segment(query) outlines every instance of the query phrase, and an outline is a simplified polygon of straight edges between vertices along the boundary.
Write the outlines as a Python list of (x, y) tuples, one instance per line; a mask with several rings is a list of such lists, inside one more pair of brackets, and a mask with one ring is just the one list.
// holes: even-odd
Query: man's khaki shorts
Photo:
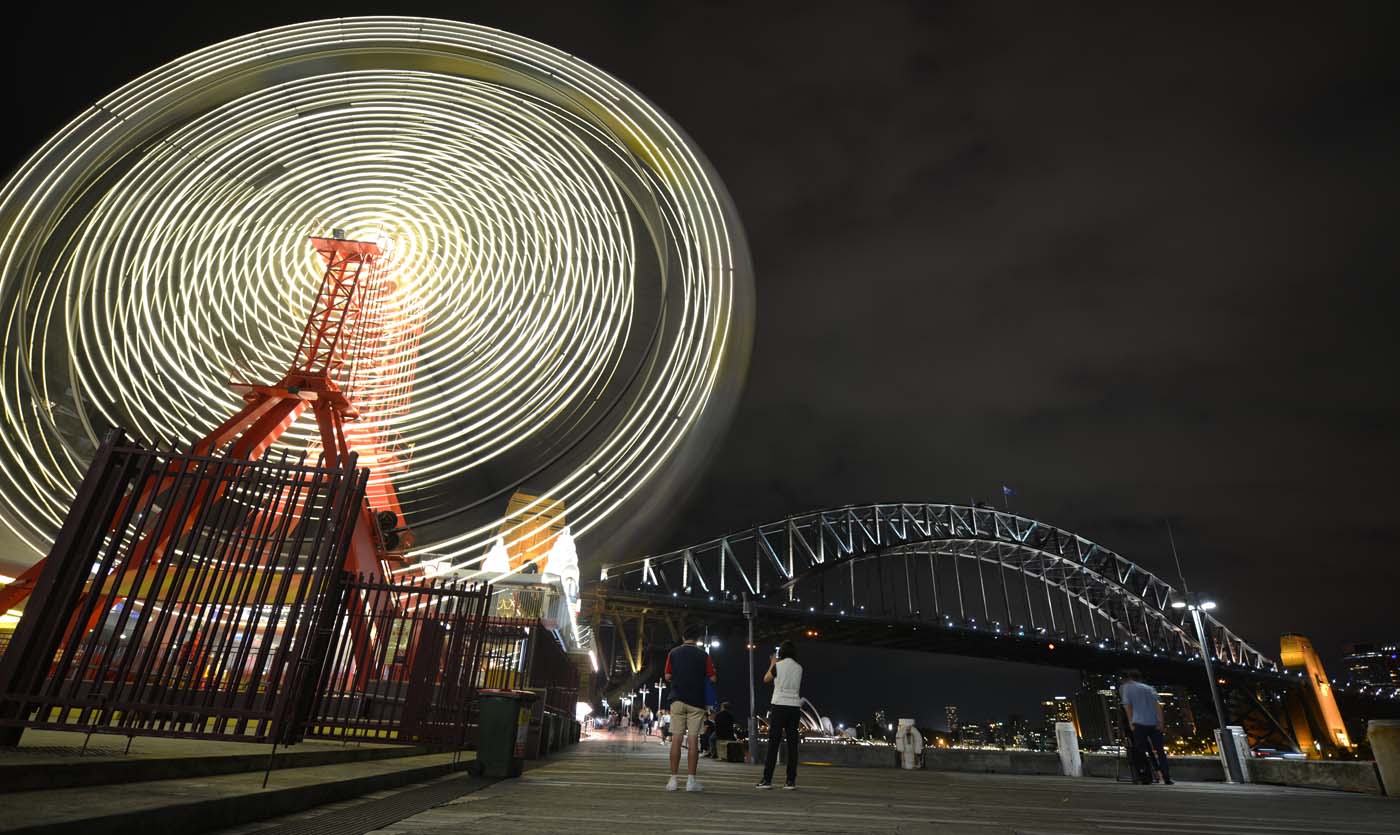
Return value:
[(707, 713), (703, 707), (696, 707), (681, 701), (672, 701), (670, 709), (672, 720), (672, 732), (678, 735), (688, 731), (692, 739), (698, 739), (701, 734)]

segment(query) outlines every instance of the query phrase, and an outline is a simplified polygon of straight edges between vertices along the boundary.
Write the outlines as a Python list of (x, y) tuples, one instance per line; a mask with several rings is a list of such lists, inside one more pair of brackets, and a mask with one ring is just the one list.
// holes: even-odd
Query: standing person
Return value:
[(639, 715), (642, 734), (645, 736), (649, 736), (651, 732), (652, 722), (652, 712), (648, 706), (643, 705)]
[(1131, 726), (1134, 767), (1137, 777), (1137, 782), (1150, 785), (1152, 781), (1152, 772), (1148, 757), (1152, 757), (1165, 785), (1171, 785), (1162, 728), (1164, 723), (1161, 703), (1156, 690), (1141, 681), (1141, 675), (1135, 668), (1125, 671), (1125, 680), (1121, 688), (1121, 700)]
[(782, 643), (775, 655), (770, 658), (770, 667), (764, 676), (764, 683), (774, 683), (774, 692), (770, 702), (768, 744), (763, 778), (757, 785), (757, 789), (771, 789), (773, 772), (776, 766), (779, 744), (786, 740), (786, 791), (795, 789), (799, 743), (798, 726), (801, 704), (800, 689), (803, 667), (798, 663), (795, 645), (791, 640)]
[(672, 649), (667, 658), (664, 678), (671, 685), (672, 699), (670, 707), (672, 739), (670, 755), (670, 778), (666, 786), (666, 791), (676, 791), (682, 741), (689, 736), (687, 792), (697, 792), (703, 789), (696, 777), (701, 744), (700, 738), (706, 714), (705, 701), (705, 681), (718, 682), (712, 658), (696, 644), (704, 632), (700, 626), (692, 624), (684, 630), (684, 643)]
[(660, 710), (660, 730), (661, 742), (664, 746), (668, 742), (671, 734), (671, 717), (668, 710), (664, 708)]

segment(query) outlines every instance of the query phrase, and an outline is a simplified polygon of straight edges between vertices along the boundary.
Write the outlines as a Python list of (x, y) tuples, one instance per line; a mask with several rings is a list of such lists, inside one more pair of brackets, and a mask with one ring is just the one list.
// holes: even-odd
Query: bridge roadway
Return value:
[[(1055, 634), (933, 618), (919, 619), (810, 612), (800, 606), (788, 607), (764, 603), (755, 605), (755, 640), (761, 647), (814, 630), (823, 642), (989, 658), (1111, 674), (1136, 666), (1153, 681), (1194, 682), (1200, 677), (1200, 661), (1181, 652), (1133, 647)], [(653, 593), (606, 590), (594, 587), (585, 590), (585, 612), (608, 613), (609, 609), (651, 613), (648, 625), (656, 633), (646, 646), (655, 646), (657, 639), (669, 649), (676, 637), (665, 633), (667, 617), (673, 625), (692, 620), (706, 625), (712, 633), (732, 640), (743, 637), (746, 623), (738, 600), (711, 601)], [(1218, 671), (1233, 681), (1277, 688), (1298, 688), (1302, 682), (1296, 673), (1216, 661)]]
[(659, 742), (623, 732), (601, 732), (569, 752), (541, 764), (518, 779), (501, 782), (378, 830), (387, 835), (444, 835), (477, 831), (524, 833), (650, 833), (789, 835), (793, 833), (904, 833), (1056, 835), (1152, 833), (1156, 835), (1304, 835), (1400, 835), (1400, 801), (1317, 790), (1198, 783), (1143, 787), (1108, 780), (802, 766), (799, 791), (755, 791), (755, 767), (702, 760), (703, 794), (665, 793), (666, 760)]

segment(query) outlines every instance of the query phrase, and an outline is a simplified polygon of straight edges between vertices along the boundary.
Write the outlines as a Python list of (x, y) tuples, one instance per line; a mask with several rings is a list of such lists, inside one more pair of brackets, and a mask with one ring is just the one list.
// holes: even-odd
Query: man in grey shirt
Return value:
[(1162, 727), (1164, 723), (1161, 704), (1156, 690), (1141, 681), (1141, 674), (1136, 670), (1127, 670), (1124, 675), (1125, 680), (1121, 687), (1121, 700), (1129, 721), (1132, 733), (1132, 759), (1138, 782), (1151, 785), (1152, 781), (1152, 772), (1148, 757), (1150, 752), (1164, 784), (1171, 785)]

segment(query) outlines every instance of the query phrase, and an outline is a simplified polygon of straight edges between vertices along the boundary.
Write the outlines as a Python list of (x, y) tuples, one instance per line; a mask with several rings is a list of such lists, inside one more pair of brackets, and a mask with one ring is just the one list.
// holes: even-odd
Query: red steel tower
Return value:
[[(385, 288), (379, 280), (381, 249), (376, 243), (336, 238), (310, 237), (310, 242), (327, 264), (289, 370), (275, 385), (233, 384), (233, 388), (243, 394), (245, 406), (190, 448), (193, 455), (209, 455), (227, 447), (227, 456), (237, 459), (258, 459), (310, 407), (317, 424), (325, 467), (340, 467), (352, 451), (350, 437), (370, 461), (398, 461), (393, 450), (377, 450), (375, 432), (347, 432), (347, 423), (360, 418), (360, 410), (349, 391), (359, 369), (377, 359), (376, 342), (382, 338), (385, 323), (371, 322)], [(402, 527), (402, 512), (390, 478), (380, 477), (365, 499), (344, 568), (373, 577), (383, 577), (388, 563), (402, 560), (398, 550), (412, 542), (404, 530), (387, 540), (380, 532)], [(130, 573), (170, 540), (193, 526), (200, 506), (219, 499), (223, 487), (205, 487), (186, 515), (172, 515), (133, 546), (124, 570)], [(42, 559), (0, 591), (0, 613), (27, 598), (45, 563)], [(159, 492), (169, 488), (180, 473), (171, 471), (146, 490)], [(263, 513), (296, 513), (301, 510), (276, 502)], [(400, 400), (411, 390), (411, 379), (399, 386)]]

